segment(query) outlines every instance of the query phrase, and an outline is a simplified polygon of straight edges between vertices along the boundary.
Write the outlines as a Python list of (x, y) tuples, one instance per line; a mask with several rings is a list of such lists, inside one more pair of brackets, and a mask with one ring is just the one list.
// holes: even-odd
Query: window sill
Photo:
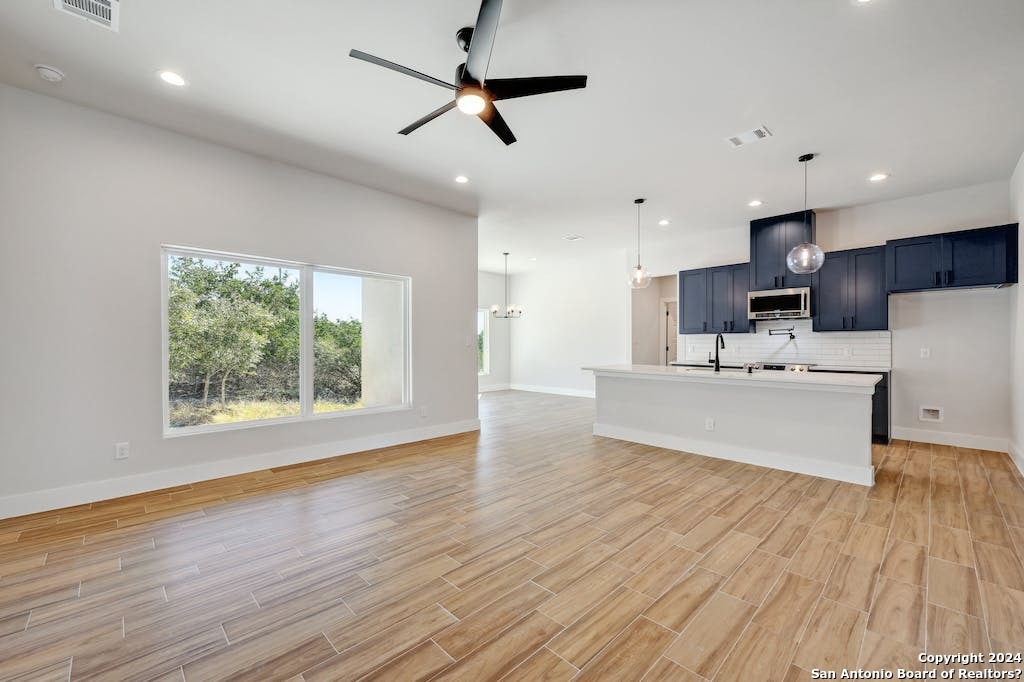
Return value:
[(240, 422), (221, 424), (212, 424), (172, 428), (165, 425), (163, 432), (164, 439), (258, 428), (275, 425), (305, 423), (363, 415), (407, 411), (414, 409), (411, 404), (395, 405), (317, 413), (307, 416), (298, 415)]

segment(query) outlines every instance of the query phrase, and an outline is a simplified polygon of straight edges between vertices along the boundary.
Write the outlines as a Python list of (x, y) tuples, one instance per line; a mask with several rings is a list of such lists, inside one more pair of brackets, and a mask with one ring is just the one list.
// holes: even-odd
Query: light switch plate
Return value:
[(930, 359), (930, 348), (922, 347), (920, 350), (920, 359)]

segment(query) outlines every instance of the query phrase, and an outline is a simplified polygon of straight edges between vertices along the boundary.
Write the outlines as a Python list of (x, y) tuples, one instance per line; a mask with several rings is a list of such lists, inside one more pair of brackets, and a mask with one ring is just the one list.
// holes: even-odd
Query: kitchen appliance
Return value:
[(805, 319), (811, 317), (810, 287), (799, 287), (795, 288), (748, 292), (748, 319), (755, 320)]

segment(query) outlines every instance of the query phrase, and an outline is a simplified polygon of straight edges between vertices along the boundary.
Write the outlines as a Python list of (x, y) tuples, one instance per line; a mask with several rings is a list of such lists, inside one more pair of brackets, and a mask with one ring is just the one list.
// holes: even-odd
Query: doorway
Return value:
[(660, 342), (660, 364), (666, 366), (677, 361), (678, 321), (678, 304), (677, 299), (661, 299), (661, 314), (659, 338)]

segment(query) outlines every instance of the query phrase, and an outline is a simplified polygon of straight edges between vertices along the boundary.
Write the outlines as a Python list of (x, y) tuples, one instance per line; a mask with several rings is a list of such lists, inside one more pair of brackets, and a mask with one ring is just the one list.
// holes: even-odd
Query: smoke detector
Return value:
[(119, 6), (120, 0), (53, 0), (54, 8), (117, 32), (119, 28)]
[(59, 69), (55, 67), (43, 64), (36, 64), (34, 67), (38, 75), (44, 80), (50, 83), (59, 83), (63, 81), (66, 75)]
[(747, 131), (725, 138), (726, 141), (731, 147), (736, 148), (771, 137), (772, 133), (765, 125), (751, 130)]

